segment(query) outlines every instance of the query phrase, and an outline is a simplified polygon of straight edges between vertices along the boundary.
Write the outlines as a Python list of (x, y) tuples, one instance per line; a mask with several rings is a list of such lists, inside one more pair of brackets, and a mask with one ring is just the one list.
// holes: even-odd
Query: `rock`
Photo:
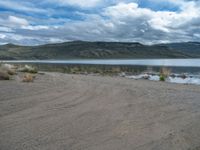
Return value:
[(186, 79), (188, 77), (184, 74), (181, 74), (179, 77), (183, 79)]
[(175, 74), (171, 74), (170, 77), (175, 78), (177, 76)]
[(145, 74), (142, 76), (142, 78), (147, 80), (151, 77), (147, 74)]

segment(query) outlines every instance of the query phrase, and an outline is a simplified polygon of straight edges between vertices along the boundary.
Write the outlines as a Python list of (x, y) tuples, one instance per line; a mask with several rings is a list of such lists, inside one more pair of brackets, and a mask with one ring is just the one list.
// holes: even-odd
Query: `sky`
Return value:
[(126, 42), (138, 42), (148, 44), (194, 41), (200, 41), (200, 0), (0, 0), (0, 44), (12, 43), (22, 45), (37, 45), (49, 43), (55, 43), (78, 40), (87, 41), (103, 41)]

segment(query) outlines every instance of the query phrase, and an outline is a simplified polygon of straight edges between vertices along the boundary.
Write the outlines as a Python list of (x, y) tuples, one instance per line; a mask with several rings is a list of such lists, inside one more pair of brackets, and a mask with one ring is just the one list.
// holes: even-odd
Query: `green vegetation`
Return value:
[(19, 46), (11, 44), (4, 45), (0, 46), (0, 60), (17, 60), (22, 59), (26, 60), (43, 59), (97, 59), (132, 58), (200, 58), (200, 43), (189, 42), (187, 43), (160, 44), (156, 45), (145, 45), (138, 43), (133, 43), (111, 42), (93, 42), (73, 41), (75, 42), (70, 42), (55, 44), (50, 44), (38, 46)]
[(160, 75), (160, 81), (165, 81), (166, 79), (164, 76)]

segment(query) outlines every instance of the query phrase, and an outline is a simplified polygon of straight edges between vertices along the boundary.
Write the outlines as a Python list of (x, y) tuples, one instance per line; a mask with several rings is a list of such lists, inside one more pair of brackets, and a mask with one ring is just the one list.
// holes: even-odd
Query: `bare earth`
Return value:
[(0, 150), (200, 150), (200, 86), (190, 85), (184, 85), (138, 80), (139, 81), (116, 77), (85, 76), (83, 75), (69, 75), (58, 73), (47, 73), (44, 75), (38, 75), (34, 83), (23, 83), (17, 78), (11, 81), (0, 81)]

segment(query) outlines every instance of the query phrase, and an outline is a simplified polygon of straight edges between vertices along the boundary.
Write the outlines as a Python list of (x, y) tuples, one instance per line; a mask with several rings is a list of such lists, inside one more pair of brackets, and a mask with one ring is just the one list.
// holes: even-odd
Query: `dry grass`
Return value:
[(1, 70), (4, 70), (2, 71), (6, 72), (10, 75), (15, 75), (16, 73), (16, 67), (13, 65), (7, 64), (3, 64), (0, 66)]
[(35, 68), (31, 66), (27, 65), (25, 65), (25, 66), (18, 69), (18, 71), (22, 72), (31, 73), (35, 74), (38, 73), (38, 70)]
[(170, 76), (171, 72), (172, 71), (168, 68), (161, 68), (160, 72), (160, 76), (166, 77), (165, 78)]
[(113, 67), (111, 70), (112, 73), (120, 73), (121, 71), (120, 67)]
[(170, 76), (171, 72), (172, 71), (168, 68), (163, 68), (165, 67), (161, 68), (160, 73), (160, 81), (165, 81), (167, 77), (168, 78)]
[(34, 76), (31, 74), (28, 73), (24, 75), (22, 81), (25, 82), (33, 82), (35, 77), (36, 76)]
[(0, 80), (9, 80), (10, 78), (9, 74), (10, 75), (12, 75), (16, 74), (16, 72), (13, 65), (7, 64), (0, 64)]

